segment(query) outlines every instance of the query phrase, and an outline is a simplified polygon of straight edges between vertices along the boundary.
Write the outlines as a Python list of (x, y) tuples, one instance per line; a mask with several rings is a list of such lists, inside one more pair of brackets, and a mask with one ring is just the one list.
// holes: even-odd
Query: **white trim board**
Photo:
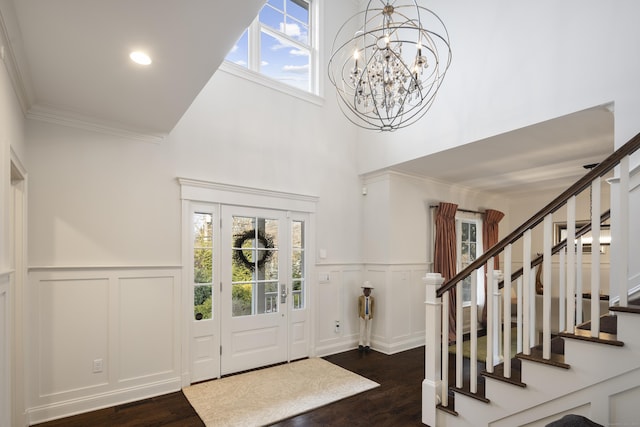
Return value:
[(249, 206), (302, 212), (315, 213), (319, 197), (285, 192), (246, 187), (212, 182), (183, 178), (178, 178), (181, 188), (181, 199), (186, 200), (242, 206)]

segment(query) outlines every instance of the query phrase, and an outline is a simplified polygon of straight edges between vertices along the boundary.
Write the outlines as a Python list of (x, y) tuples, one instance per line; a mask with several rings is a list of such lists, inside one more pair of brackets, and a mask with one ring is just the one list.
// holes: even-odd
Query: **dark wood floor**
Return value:
[[(354, 350), (326, 357), (325, 359), (379, 383), (380, 387), (283, 421), (274, 425), (277, 426), (392, 426), (422, 426), (421, 419), (421, 385), (424, 378), (424, 346), (389, 356), (378, 352), (362, 353)], [(40, 424), (39, 427), (83, 427), (104, 426), (133, 427), (166, 426), (195, 427), (204, 425), (181, 392), (166, 395)]]

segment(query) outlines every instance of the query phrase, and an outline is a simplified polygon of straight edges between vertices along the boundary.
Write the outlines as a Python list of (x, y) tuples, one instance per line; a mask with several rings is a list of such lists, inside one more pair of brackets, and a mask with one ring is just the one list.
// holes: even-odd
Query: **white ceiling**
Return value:
[[(16, 64), (18, 93), (27, 116), (39, 119), (90, 126), (104, 130), (122, 130), (144, 138), (158, 139), (170, 132), (215, 71), (237, 39), (257, 14), (265, 0), (222, 1), (213, 0), (0, 0), (0, 29), (10, 41), (10, 54)], [(565, 188), (585, 173), (582, 165), (601, 161), (613, 151), (613, 114), (604, 108), (595, 108), (397, 165), (392, 170), (424, 176), (481, 190), (512, 194)], [(144, 49), (152, 56), (153, 64), (145, 68), (131, 62), (128, 57), (132, 49)]]
[(430, 178), (479, 190), (502, 194), (508, 196), (518, 196), (533, 193), (555, 191), (559, 194), (588, 172), (583, 166), (602, 161), (614, 151), (614, 114), (604, 107), (597, 107), (537, 124), (396, 165), (391, 170)]
[[(35, 116), (63, 120), (69, 119), (151, 135), (161, 135), (170, 132), (218, 67), (235, 42), (257, 14), (265, 0), (220, 1), (211, 0), (1, 0), (2, 15), (24, 86), (27, 112)], [(153, 61), (151, 66), (143, 67), (133, 63), (128, 54), (136, 48), (149, 53)]]

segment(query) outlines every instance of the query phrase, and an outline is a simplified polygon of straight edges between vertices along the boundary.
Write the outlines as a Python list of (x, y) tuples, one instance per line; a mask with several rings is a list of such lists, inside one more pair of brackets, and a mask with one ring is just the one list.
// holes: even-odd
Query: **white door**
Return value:
[(222, 221), (220, 310), (221, 314), (221, 375), (286, 361), (306, 356), (308, 351), (308, 322), (304, 272), (305, 257), (304, 244), (304, 220), (295, 219), (283, 211), (227, 206), (223, 206), (221, 214)]

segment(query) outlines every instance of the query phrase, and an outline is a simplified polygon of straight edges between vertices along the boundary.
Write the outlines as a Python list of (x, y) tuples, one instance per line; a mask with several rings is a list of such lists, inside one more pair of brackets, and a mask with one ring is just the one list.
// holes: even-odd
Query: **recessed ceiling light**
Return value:
[(151, 64), (152, 60), (151, 59), (146, 53), (139, 51), (135, 51), (130, 54), (131, 61), (132, 60), (136, 63), (142, 65), (147, 65)]

